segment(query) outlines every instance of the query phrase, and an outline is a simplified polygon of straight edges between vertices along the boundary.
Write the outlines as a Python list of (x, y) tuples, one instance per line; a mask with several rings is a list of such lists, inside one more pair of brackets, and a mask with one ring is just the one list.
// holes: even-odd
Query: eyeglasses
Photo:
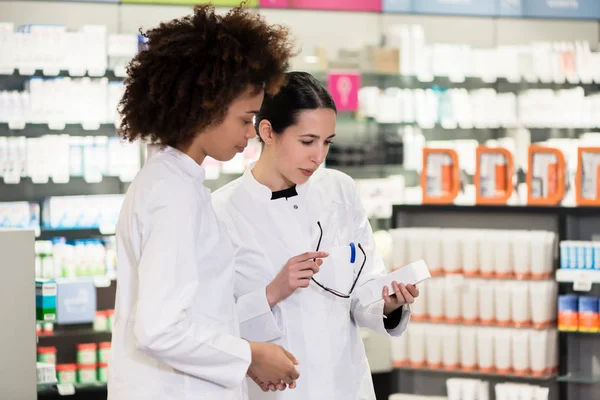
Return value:
[[(363, 255), (363, 262), (359, 271), (347, 295), (334, 289), (329, 288), (320, 283), (313, 278), (310, 279), (321, 288), (326, 291), (338, 297), (343, 298), (350, 298), (353, 291), (356, 285), (364, 267), (366, 262), (366, 254), (361, 244), (358, 242), (358, 247)], [(317, 223), (320, 231), (320, 234), (317, 246), (315, 251), (319, 251), (323, 235), (323, 230), (319, 220)]]

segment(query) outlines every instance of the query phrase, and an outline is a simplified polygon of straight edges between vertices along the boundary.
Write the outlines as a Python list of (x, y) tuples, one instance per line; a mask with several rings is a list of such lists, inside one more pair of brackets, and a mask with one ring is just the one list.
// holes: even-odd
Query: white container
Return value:
[(462, 387), (464, 379), (456, 378), (450, 378), (446, 380), (446, 386), (448, 395), (447, 400), (462, 400)]
[(479, 371), (483, 373), (488, 373), (493, 372), (495, 363), (494, 358), (494, 332), (493, 328), (477, 327), (477, 362)]
[[(443, 273), (442, 260), (442, 253), (441, 238), (443, 230), (435, 228), (426, 228), (428, 229), (423, 229), (419, 232), (422, 245), (422, 258), (427, 265), (432, 275), (438, 275)], [(418, 260), (419, 258), (411, 259), (411, 263), (414, 260)], [(412, 254), (412, 249), (409, 250)]]
[(529, 356), (530, 330), (515, 330), (517, 329), (511, 331), (512, 366), (514, 373), (518, 375), (528, 375), (530, 372)]
[[(411, 262), (416, 261), (420, 259), (424, 259), (425, 251), (425, 236), (422, 230), (415, 228), (411, 228), (408, 234), (408, 261)], [(430, 269), (433, 268), (427, 264)]]
[(512, 321), (516, 326), (523, 327), (531, 326), (531, 310), (529, 290), (529, 282), (511, 282), (511, 299)]
[(497, 281), (494, 288), (495, 294), (495, 299), (494, 303), (495, 309), (495, 320), (497, 325), (503, 326), (507, 326), (512, 323), (511, 312), (511, 302), (512, 304), (511, 295), (511, 285), (513, 282), (510, 283), (501, 281)]
[(511, 372), (512, 361), (511, 358), (511, 329), (494, 329), (494, 363), (495, 369), (498, 374), (507, 374)]
[(529, 282), (529, 289), (531, 309), (531, 319), (534, 327), (537, 329), (548, 327), (555, 324), (557, 309), (557, 286), (556, 282), (550, 281), (541, 281), (537, 282)]
[(465, 326), (459, 328), (460, 340), (460, 358), (461, 368), (466, 371), (473, 371), (477, 369), (477, 327), (463, 327)]
[(419, 292), (419, 296), (411, 306), (411, 321), (417, 322), (422, 321), (426, 321), (428, 318), (428, 304), (429, 280), (426, 280), (418, 285)]
[(495, 263), (494, 268), (495, 276), (499, 278), (508, 278), (512, 276), (513, 272), (513, 267), (511, 257), (511, 247), (510, 232), (498, 231), (495, 235), (494, 252), (495, 250)]
[(493, 276), (495, 272), (495, 246), (494, 231), (486, 230), (488, 231), (482, 231), (482, 235), (479, 240), (479, 266), (480, 276), (488, 278)]
[(461, 295), (463, 291), (463, 280), (462, 276), (449, 276), (444, 279), (444, 302), (445, 320), (449, 323), (453, 324), (461, 322), (462, 317), (461, 302)]
[(426, 356), (427, 368), (438, 369), (442, 367), (442, 341), (447, 331), (447, 327), (443, 325), (428, 325), (427, 331), (426, 350)]
[(461, 298), (461, 307), (462, 311), (461, 315), (462, 319), (465, 324), (476, 324), (479, 320), (479, 309), (478, 290), (478, 286), (479, 280), (471, 279), (467, 279), (462, 286)]
[(512, 238), (512, 254), (514, 274), (517, 279), (528, 279), (531, 275), (531, 236), (530, 232), (520, 231), (514, 234)]
[(444, 335), (442, 340), (443, 344), (443, 352), (442, 361), (444, 369), (449, 370), (455, 370), (460, 368), (459, 339), (459, 327), (455, 326), (446, 326), (444, 331)]
[(407, 229), (395, 229), (389, 230), (392, 238), (392, 269), (395, 270), (401, 268), (410, 263), (408, 257), (408, 238)]
[(479, 274), (479, 257), (478, 240), (476, 234), (470, 232), (466, 232), (462, 239), (461, 243), (462, 251), (462, 260), (463, 274), (468, 277), (471, 276), (475, 276)]
[(447, 229), (442, 231), (442, 259), (443, 269), (446, 274), (456, 274), (462, 272), (461, 260), (460, 243), (459, 237), (460, 233), (456, 230)]
[(547, 374), (548, 364), (548, 347), (549, 343), (548, 338), (548, 332), (546, 329), (541, 331), (531, 331), (530, 336), (530, 363), (532, 375), (537, 376), (543, 376)]
[(391, 337), (391, 342), (392, 358), (394, 367), (403, 367), (409, 365), (409, 357), (408, 350), (409, 346), (408, 341), (408, 333), (404, 332), (401, 336), (397, 337)]
[(414, 368), (420, 368), (424, 367), (426, 359), (426, 330), (427, 324), (422, 324), (416, 323), (414, 324), (410, 324), (407, 329), (409, 346), (408, 350), (410, 366)]
[(495, 323), (495, 306), (494, 308), (495, 300), (494, 281), (482, 281), (478, 287), (479, 309), (479, 317), (481, 324), (486, 325), (490, 325)]
[(554, 256), (554, 250), (555, 236), (554, 232), (542, 231), (532, 232), (531, 241), (531, 271), (533, 279), (548, 279), (552, 277)]
[(428, 289), (427, 307), (429, 320), (435, 322), (439, 322), (443, 321), (445, 317), (444, 294), (445, 282), (444, 278), (437, 277), (439, 278), (432, 278), (429, 280), (427, 289)]
[(556, 329), (551, 329), (548, 331), (547, 364), (546, 373), (550, 375), (558, 373), (558, 333)]

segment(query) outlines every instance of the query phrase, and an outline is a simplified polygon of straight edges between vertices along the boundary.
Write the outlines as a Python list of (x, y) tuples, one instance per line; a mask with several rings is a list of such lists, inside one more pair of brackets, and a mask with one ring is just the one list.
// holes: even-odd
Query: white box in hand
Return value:
[(394, 292), (392, 285), (393, 281), (407, 285), (411, 284), (415, 285), (431, 277), (430, 273), (427, 266), (423, 260), (419, 260), (377, 279), (371, 281), (360, 287), (357, 294), (360, 301), (363, 305), (368, 305), (382, 299), (382, 291), (384, 286), (388, 287), (390, 293)]

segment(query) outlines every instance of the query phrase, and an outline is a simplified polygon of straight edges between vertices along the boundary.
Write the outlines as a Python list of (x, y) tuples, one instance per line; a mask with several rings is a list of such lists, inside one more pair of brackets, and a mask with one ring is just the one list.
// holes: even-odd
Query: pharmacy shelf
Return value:
[(574, 336), (578, 335), (583, 336), (600, 337), (600, 331), (598, 332), (587, 332), (576, 330), (560, 330), (559, 328), (558, 332), (561, 334), (568, 335), (574, 335)]
[(577, 384), (586, 384), (591, 385), (596, 384), (600, 384), (600, 375), (588, 375), (576, 373), (570, 373), (563, 376), (558, 376), (557, 381), (561, 382)]
[(61, 70), (55, 75), (48, 75), (44, 74), (44, 71), (40, 69), (36, 69), (33, 74), (21, 74), (19, 69), (15, 69), (12, 74), (0, 74), (0, 79), (5, 80), (13, 78), (23, 78), (27, 79), (33, 77), (55, 78), (56, 77), (70, 77), (77, 78), (81, 77), (100, 78), (107, 78), (110, 80), (122, 80), (126, 77), (117, 76), (113, 70), (108, 70), (102, 75), (95, 76), (91, 76), (86, 72), (84, 75), (80, 76), (70, 74), (70, 71), (66, 70)]
[(395, 368), (396, 370), (404, 372), (426, 373), (448, 375), (464, 376), (483, 377), (493, 377), (517, 380), (532, 381), (551, 381), (556, 379), (557, 375), (550, 375), (538, 376), (526, 375), (506, 374), (490, 373), (475, 371), (467, 371), (458, 369), (454, 370), (424, 368), (419, 368), (400, 366)]
[[(73, 384), (76, 393), (81, 393), (106, 392), (107, 388), (106, 383), (99, 383), (95, 383), (79, 384), (80, 383)], [(38, 396), (54, 395), (59, 393), (56, 384), (49, 385), (47, 384), (39, 384), (38, 387)]]
[(123, 182), (117, 177), (112, 176), (102, 177), (102, 181), (90, 183), (81, 177), (71, 177), (67, 183), (55, 183), (50, 178), (49, 182), (41, 184), (35, 183), (29, 178), (22, 178), (18, 184), (6, 183), (0, 177), (0, 199), (7, 202), (18, 201), (41, 202), (45, 197), (62, 196), (85, 195), (99, 195), (120, 194), (124, 193), (128, 184)]
[(8, 123), (2, 122), (0, 125), (0, 136), (13, 136), (40, 137), (46, 135), (55, 135), (66, 134), (72, 136), (105, 136), (112, 137), (116, 136), (117, 130), (114, 124), (100, 124), (99, 129), (95, 130), (85, 130), (81, 124), (66, 124), (64, 129), (58, 130), (50, 129), (49, 124), (34, 124), (26, 123), (24, 129), (11, 129)]
[(115, 234), (115, 232), (111, 230), (102, 231), (98, 228), (66, 229), (56, 229), (42, 228), (38, 240), (47, 240), (56, 237), (65, 237), (70, 240), (83, 239), (87, 239), (106, 236)]
[(587, 282), (594, 284), (600, 283), (600, 270), (596, 270), (558, 269), (556, 272), (556, 282), (566, 283)]
[(434, 212), (453, 213), (468, 214), (472, 213), (499, 214), (510, 214), (537, 215), (551, 215), (564, 216), (569, 215), (582, 217), (587, 216), (600, 216), (600, 207), (587, 207), (583, 206), (575, 207), (550, 206), (504, 205), (458, 205), (450, 204), (446, 205), (420, 204), (393, 205), (396, 212), (405, 213), (425, 213)]
[(512, 323), (504, 325), (500, 324), (483, 324), (479, 322), (475, 323), (466, 323), (463, 321), (455, 321), (451, 322), (443, 320), (438, 321), (434, 321), (427, 319), (422, 319), (411, 316), (411, 323), (416, 323), (442, 325), (449, 325), (465, 327), (490, 328), (524, 329), (547, 330), (556, 326), (557, 323), (547, 324), (543, 326), (535, 325), (523, 325)]

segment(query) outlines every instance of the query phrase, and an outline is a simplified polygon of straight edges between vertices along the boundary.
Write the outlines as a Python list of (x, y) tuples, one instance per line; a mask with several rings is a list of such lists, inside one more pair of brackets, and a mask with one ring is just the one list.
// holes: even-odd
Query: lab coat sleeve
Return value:
[[(383, 311), (384, 307), (384, 303), (383, 299), (369, 305), (363, 305), (356, 294), (359, 287), (374, 279), (386, 274), (386, 269), (383, 260), (376, 247), (373, 234), (372, 229), (365, 211), (359, 199), (358, 192), (353, 181), (350, 181), (347, 189), (352, 191), (351, 196), (353, 200), (353, 213), (354, 235), (357, 242), (361, 244), (367, 256), (367, 260), (351, 299), (351, 314), (356, 324), (361, 327), (369, 328), (377, 332), (387, 334), (391, 336), (400, 336), (406, 329), (410, 320), (410, 307), (407, 305), (403, 306), (402, 315), (399, 322), (396, 327), (389, 329), (385, 328)], [(360, 268), (359, 264), (356, 268)]]
[(235, 251), (236, 278), (235, 279), (235, 293), (237, 301), (237, 311), (240, 323), (240, 331), (243, 338), (251, 341), (268, 342), (276, 340), (282, 337), (284, 333), (281, 311), (279, 305), (276, 305), (271, 309), (266, 296), (266, 285), (256, 289), (246, 287), (252, 280), (250, 276), (244, 276), (243, 271), (253, 270), (256, 268), (239, 268), (244, 263), (256, 264), (260, 263), (260, 255), (256, 254), (254, 250), (242, 245), (233, 221), (230, 220), (225, 222), (227, 232)]
[[(226, 333), (213, 326), (210, 316), (206, 315), (203, 322), (192, 321), (188, 312), (196, 296), (199, 279), (210, 279), (210, 276), (201, 276), (202, 266), (197, 264), (197, 252), (203, 238), (199, 238), (197, 224), (206, 223), (198, 220), (199, 207), (211, 207), (210, 202), (198, 203), (198, 194), (187, 188), (177, 187), (171, 183), (157, 182), (149, 198), (145, 200), (147, 205), (144, 213), (137, 216), (138, 224), (143, 225), (142, 252), (138, 267), (139, 286), (137, 290), (137, 308), (135, 313), (134, 334), (138, 348), (163, 363), (181, 372), (230, 388), (241, 386), (251, 361), (250, 345), (244, 340)], [(207, 295), (206, 302), (215, 301)]]
[(277, 305), (271, 310), (266, 297), (266, 286), (258, 290), (245, 294), (238, 298), (237, 303), (237, 308), (240, 321), (240, 331), (243, 338), (251, 341), (266, 342), (277, 340), (283, 336), (283, 325), (281, 319), (281, 313)]

